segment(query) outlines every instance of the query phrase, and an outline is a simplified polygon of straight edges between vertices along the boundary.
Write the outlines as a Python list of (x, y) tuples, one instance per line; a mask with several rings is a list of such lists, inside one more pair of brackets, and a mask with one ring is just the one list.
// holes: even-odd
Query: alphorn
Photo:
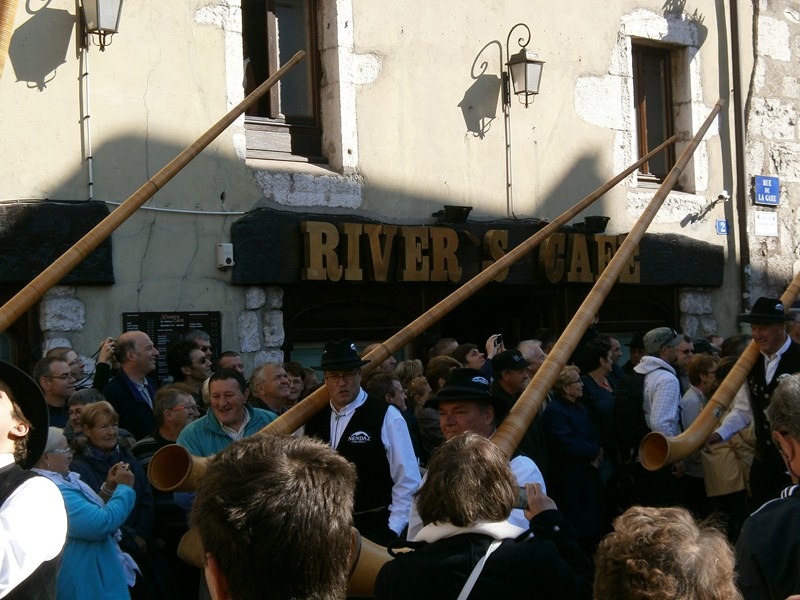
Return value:
[(632, 258), (636, 247), (662, 204), (682, 173), (692, 155), (724, 104), (720, 98), (701, 127), (664, 180), (656, 193), (594, 285), (545, 360), (493, 436), (492, 441), (510, 458), (539, 410), (545, 397), (554, 384), (561, 370), (569, 359), (582, 336), (588, 328), (623, 269)]
[(195, 141), (178, 155), (85, 235), (0, 308), (0, 332), (4, 331), (37, 302), (49, 289), (55, 285), (103, 242), (114, 231), (204, 149), (243, 113), (256, 102), (283, 76), (305, 58), (305, 51), (299, 51), (276, 72), (259, 86)]
[[(482, 272), (366, 356), (371, 362), (362, 369), (367, 372), (426, 328), (435, 323), (472, 293), (481, 288), (551, 234), (641, 165), (677, 140), (677, 135), (672, 137), (593, 192), (491, 266)], [(155, 488), (164, 491), (193, 491), (204, 474), (211, 457), (195, 457), (179, 445), (167, 445), (155, 453), (148, 466), (148, 478)], [(348, 596), (353, 597), (372, 597), (377, 572), (391, 558), (384, 547), (362, 538), (355, 547), (355, 554), (351, 560), (353, 566), (348, 585)], [(330, 400), (324, 385), (258, 433), (290, 433), (304, 424)], [(181, 540), (179, 554), (184, 561), (202, 569), (204, 554), (201, 541), (196, 529), (192, 528)], [(306, 410), (298, 410), (307, 404)]]
[[(365, 374), (437, 321), (472, 294), (484, 286), (596, 200), (641, 165), (676, 141), (678, 136), (673, 136), (590, 194), (455, 291), (365, 356), (371, 362), (361, 369)], [(170, 445), (161, 449), (152, 457), (148, 470), (148, 477), (153, 486), (162, 491), (192, 491), (204, 471), (208, 458), (193, 456), (180, 446)], [(261, 431), (267, 433), (289, 434), (302, 426), (330, 401), (326, 388), (322, 386)]]
[[(658, 432), (652, 432), (646, 435), (640, 443), (639, 456), (641, 464), (649, 470), (656, 470), (685, 458), (702, 447), (728, 408), (734, 396), (744, 383), (760, 354), (756, 341), (752, 340), (694, 422), (681, 434), (670, 438)], [(798, 273), (780, 298), (784, 307), (791, 307), (800, 292), (800, 273)]]
[[(539, 371), (548, 365), (548, 371), (552, 371), (552, 381), (544, 388), (543, 379), (537, 374), (493, 437), (493, 441), (510, 457), (536, 413), (546, 393), (599, 308), (625, 263), (629, 262), (638, 243), (667, 195), (678, 179), (700, 141), (722, 107), (720, 100), (680, 158), (600, 278)], [(356, 597), (371, 596), (379, 569), (391, 559), (383, 547), (364, 539), (352, 561), (355, 566), (348, 583), (348, 595)], [(158, 488), (156, 481), (169, 478), (172, 470), (166, 460), (157, 460), (160, 454), (165, 457), (178, 451), (167, 446), (156, 453), (151, 460), (148, 472), (151, 482)], [(297, 410), (297, 406), (258, 433), (286, 433), (292, 431), (305, 423), (285, 418), (293, 411)], [(399, 333), (366, 356), (374, 362), (381, 360), (393, 352), (393, 344), (404, 337)], [(200, 556), (200, 550), (189, 543), (188, 533), (183, 555)], [(207, 460), (194, 457), (184, 450), (180, 460), (197, 461), (203, 471)], [(179, 481), (189, 485), (194, 479), (190, 471), (180, 474)], [(325, 388), (321, 388), (302, 402), (307, 404), (316, 393), (323, 398), (322, 406), (328, 399), (320, 394)], [(282, 420), (290, 422), (284, 431), (272, 426)], [(435, 306), (445, 305), (444, 311), (455, 293)], [(498, 272), (510, 266), (511, 258), (507, 264), (499, 264)], [(423, 318), (435, 309), (432, 309), (412, 323), (424, 322)], [(308, 415), (313, 417), (322, 405)], [(490, 272), (487, 282), (496, 276)], [(471, 284), (479, 275), (464, 286)], [(506, 256), (513, 254), (520, 246)]]

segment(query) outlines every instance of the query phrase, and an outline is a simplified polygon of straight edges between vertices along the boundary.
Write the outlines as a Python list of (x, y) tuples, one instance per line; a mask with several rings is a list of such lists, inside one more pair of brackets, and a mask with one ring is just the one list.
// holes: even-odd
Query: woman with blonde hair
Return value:
[(685, 508), (662, 508), (633, 506), (614, 521), (614, 531), (603, 539), (598, 548), (595, 560), (594, 598), (598, 600), (654, 600), (669, 599), (692, 600), (738, 600), (742, 598), (735, 584), (736, 577), (734, 553), (723, 533), (714, 528), (697, 523)]
[(591, 555), (603, 532), (601, 529), (604, 503), (604, 493), (600, 471), (604, 458), (601, 436), (593, 425), (582, 401), (584, 383), (576, 366), (566, 366), (561, 371), (553, 389), (554, 398), (548, 405), (543, 415), (543, 423), (550, 455), (550, 466), (548, 484), (549, 492), (560, 507), (565, 517), (575, 528), (583, 549)]
[(72, 459), (72, 452), (61, 429), (50, 427), (44, 453), (33, 470), (54, 482), (63, 496), (68, 518), (67, 540), (57, 580), (57, 595), (60, 600), (69, 600), (81, 598), (129, 599), (129, 587), (135, 583), (137, 566), (131, 557), (119, 548), (121, 536), (119, 529), (130, 513), (134, 506), (136, 496), (133, 490), (134, 476), (130, 469), (115, 465), (111, 475), (116, 489), (105, 503), (82, 479), (80, 475), (69, 470)]

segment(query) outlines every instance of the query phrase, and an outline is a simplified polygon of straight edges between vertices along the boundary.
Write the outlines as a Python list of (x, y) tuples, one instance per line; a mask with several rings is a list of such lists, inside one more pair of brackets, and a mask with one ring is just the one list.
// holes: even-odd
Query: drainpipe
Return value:
[(733, 100), (735, 148), (735, 194), (738, 217), (738, 229), (740, 257), (740, 269), (741, 287), (740, 298), (742, 313), (748, 309), (748, 304), (745, 299), (745, 291), (750, 292), (750, 280), (746, 270), (750, 262), (749, 241), (747, 232), (749, 199), (745, 159), (745, 147), (746, 141), (744, 104), (742, 91), (741, 64), (739, 37), (739, 23), (738, 0), (731, 0), (730, 5), (731, 35), (731, 59), (733, 86)]

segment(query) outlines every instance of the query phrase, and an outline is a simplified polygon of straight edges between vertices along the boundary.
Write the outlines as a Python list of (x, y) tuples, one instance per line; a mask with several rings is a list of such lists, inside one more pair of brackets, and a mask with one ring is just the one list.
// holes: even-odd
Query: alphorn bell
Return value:
[[(485, 285), (531, 250), (641, 165), (677, 141), (677, 136), (673, 136), (583, 199), (496, 262), (480, 273), (378, 347), (364, 357), (372, 362), (361, 369), (365, 374), (392, 354), (440, 319), (473, 293)], [(153, 486), (162, 491), (194, 491), (198, 478), (191, 471), (198, 471), (204, 467), (195, 467), (195, 463), (204, 462), (208, 459), (192, 456), (183, 447), (166, 446), (155, 453), (149, 464), (148, 476)], [(290, 434), (303, 425), (330, 401), (326, 388), (322, 386), (261, 431), (265, 433), (275, 433)]]
[[(651, 432), (644, 437), (640, 444), (639, 455), (641, 464), (649, 470), (657, 470), (667, 465), (684, 459), (702, 447), (728, 408), (734, 396), (745, 382), (747, 377), (760, 355), (759, 347), (752, 340), (694, 422), (683, 432), (677, 436), (669, 438), (658, 432)], [(780, 298), (784, 307), (790, 307), (800, 292), (800, 273), (798, 273)]]

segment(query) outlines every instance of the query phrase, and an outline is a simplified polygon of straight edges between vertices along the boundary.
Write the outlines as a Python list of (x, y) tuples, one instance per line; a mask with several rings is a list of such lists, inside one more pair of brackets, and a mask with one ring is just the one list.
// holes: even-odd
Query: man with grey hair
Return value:
[(800, 591), (800, 486), (800, 379), (799, 375), (783, 375), (765, 411), (774, 442), (791, 477), (792, 485), (784, 489), (780, 496), (764, 504), (746, 520), (737, 544), (737, 558), (738, 586), (746, 600), (777, 598), (785, 598)]
[(250, 383), (251, 395), (250, 404), (257, 408), (270, 411), (277, 416), (285, 412), (291, 391), (289, 377), (282, 363), (274, 362), (267, 362), (256, 368), (252, 374)]

